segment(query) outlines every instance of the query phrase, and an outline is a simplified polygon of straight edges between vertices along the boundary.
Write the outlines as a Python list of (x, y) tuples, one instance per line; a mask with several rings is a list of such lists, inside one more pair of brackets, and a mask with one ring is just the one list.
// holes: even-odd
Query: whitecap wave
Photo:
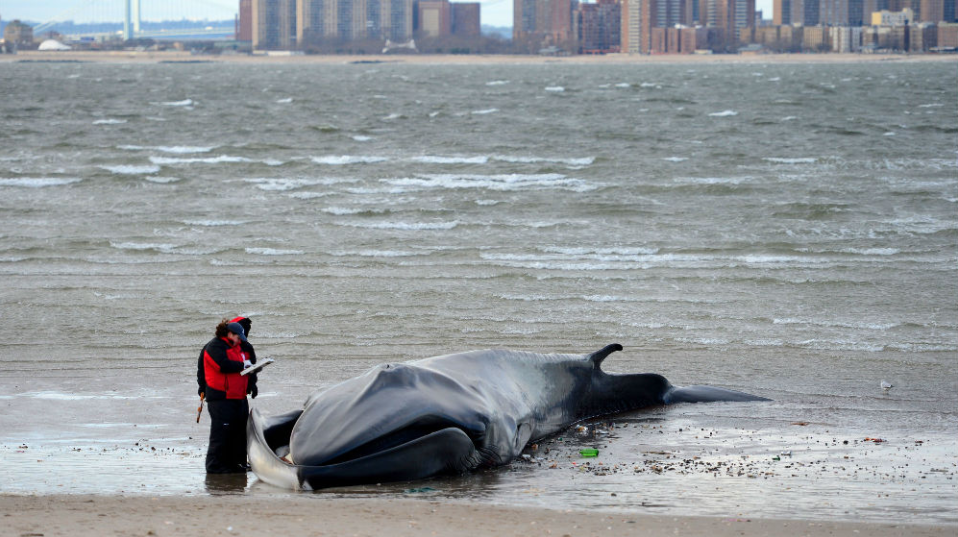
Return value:
[(405, 257), (426, 256), (430, 255), (430, 252), (420, 252), (404, 250), (360, 250), (356, 251), (344, 251), (330, 252), (330, 255), (337, 257), (354, 257), (377, 258), (394, 258)]
[(125, 242), (117, 242), (111, 241), (110, 246), (116, 249), (122, 250), (145, 251), (155, 251), (161, 253), (173, 253), (180, 245), (165, 243), (147, 243)]
[(779, 164), (812, 164), (816, 163), (818, 159), (813, 157), (785, 158), (773, 157), (767, 157), (762, 160), (772, 163)]
[(561, 86), (549, 86), (544, 88), (545, 91), (549, 92), (560, 93), (565, 92), (565, 88)]
[(274, 256), (303, 255), (305, 252), (301, 250), (284, 249), (280, 249), (261, 247), (247, 247), (245, 249), (246, 253), (253, 255)]
[(245, 221), (237, 220), (184, 220), (183, 223), (187, 225), (194, 226), (213, 227), (242, 225), (246, 223)]
[(382, 179), (381, 182), (400, 187), (411, 187), (429, 189), (439, 188), (454, 189), (484, 189), (496, 191), (508, 191), (530, 189), (556, 189), (583, 192), (594, 190), (598, 187), (580, 179), (570, 178), (561, 174), (510, 174), (492, 175), (452, 174), (422, 174), (409, 178)]
[(113, 125), (124, 124), (128, 122), (127, 120), (115, 119), (99, 119), (101, 120), (96, 120), (91, 123), (97, 125)]
[(413, 162), (432, 164), (485, 164), (488, 162), (489, 158), (485, 156), (467, 157), (418, 156), (408, 159)]
[(161, 157), (151, 156), (149, 159), (152, 163), (160, 165), (199, 164), (259, 163), (265, 164), (271, 166), (280, 166), (284, 162), (270, 159), (257, 160), (241, 157), (225, 155), (214, 157), (194, 157), (188, 158), (166, 157)]
[(381, 222), (359, 223), (350, 222), (340, 223), (338, 225), (350, 227), (373, 229), (411, 231), (431, 231), (450, 230), (455, 228), (460, 224), (459, 220), (449, 222)]
[(738, 112), (731, 110), (725, 110), (720, 112), (716, 112), (708, 114), (711, 117), (728, 117), (737, 116)]
[[(330, 178), (247, 178), (242, 181), (254, 184), (258, 189), (268, 191), (286, 191), (313, 186), (327, 186), (344, 183), (352, 183), (357, 181), (356, 179)], [(320, 194), (326, 195), (324, 192)]]
[(160, 184), (167, 184), (176, 182), (181, 181), (181, 178), (173, 177), (146, 176), (144, 179), (149, 182)]
[(470, 113), (473, 115), (486, 115), (496, 113), (500, 110), (497, 108), (489, 108), (491, 109), (486, 109), (471, 111)]
[(510, 81), (506, 80), (496, 80), (485, 83), (488, 86), (497, 86), (509, 84)]
[(900, 250), (895, 248), (867, 248), (863, 249), (853, 248), (846, 248), (839, 251), (842, 253), (869, 256), (892, 256), (900, 253)]
[(0, 187), (45, 188), (43, 187), (61, 186), (79, 182), (83, 180), (80, 178), (41, 178), (24, 177), (20, 178), (0, 178)]
[(154, 150), (174, 154), (184, 154), (207, 153), (215, 149), (215, 147), (191, 146), (148, 146), (126, 145), (120, 145), (119, 149), (135, 151)]
[(548, 163), (563, 164), (569, 166), (588, 166), (594, 163), (595, 157), (569, 158), (553, 157), (518, 156), (502, 155), (493, 155), (491, 158), (496, 161), (511, 163), (526, 164)]
[(361, 156), (343, 155), (341, 156), (333, 156), (311, 157), (312, 162), (317, 164), (332, 165), (370, 164), (385, 162), (389, 160), (387, 157), (367, 156)]
[(123, 175), (140, 175), (156, 173), (160, 171), (160, 166), (156, 165), (117, 165), (113, 166), (101, 166), (99, 167), (114, 174)]
[(156, 105), (174, 107), (187, 107), (194, 106), (195, 102), (191, 99), (186, 99), (179, 101), (172, 101), (152, 103)]

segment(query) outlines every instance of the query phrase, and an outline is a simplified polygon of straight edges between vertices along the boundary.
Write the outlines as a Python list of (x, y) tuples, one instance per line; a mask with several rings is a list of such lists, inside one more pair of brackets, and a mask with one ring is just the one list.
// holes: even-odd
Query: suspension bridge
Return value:
[[(171, 39), (187, 37), (202, 38), (220, 38), (232, 36), (235, 30), (234, 21), (239, 8), (239, 0), (68, 0), (59, 3), (68, 6), (49, 19), (34, 27), (34, 34), (39, 35), (46, 31), (55, 30), (71, 38), (98, 37), (107, 34), (102, 31), (83, 31), (78, 28), (87, 28), (96, 24), (122, 23), (122, 37), (127, 40), (140, 38)], [(68, 26), (62, 24), (68, 21), (75, 23)], [(115, 31), (108, 35), (116, 35)]]

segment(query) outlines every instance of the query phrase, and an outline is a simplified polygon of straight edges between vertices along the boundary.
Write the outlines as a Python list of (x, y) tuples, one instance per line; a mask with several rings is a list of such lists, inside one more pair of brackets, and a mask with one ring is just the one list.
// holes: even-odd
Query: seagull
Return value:
[(884, 393), (887, 394), (893, 386), (892, 384), (885, 380), (882, 380), (880, 385)]

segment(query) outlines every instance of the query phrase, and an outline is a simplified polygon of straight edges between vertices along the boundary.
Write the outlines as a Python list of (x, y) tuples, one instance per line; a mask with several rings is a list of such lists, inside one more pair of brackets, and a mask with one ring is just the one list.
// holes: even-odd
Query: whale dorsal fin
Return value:
[(620, 344), (614, 343), (616, 344), (611, 344), (589, 355), (588, 359), (593, 362), (595, 368), (599, 368), (601, 364), (608, 356), (614, 352), (623, 350), (623, 348)]

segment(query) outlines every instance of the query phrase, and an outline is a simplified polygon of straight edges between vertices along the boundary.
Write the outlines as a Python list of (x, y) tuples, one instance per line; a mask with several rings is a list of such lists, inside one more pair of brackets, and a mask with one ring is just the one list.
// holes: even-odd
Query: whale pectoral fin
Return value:
[(697, 386), (679, 387), (674, 387), (667, 392), (663, 397), (664, 404), (687, 403), (714, 402), (738, 402), (761, 401), (771, 401), (768, 399), (738, 391), (708, 386), (695, 385)]
[(593, 363), (597, 369), (607, 357), (614, 352), (623, 350), (623, 348), (620, 344), (614, 343), (616, 344), (611, 344), (589, 355), (588, 357)]

